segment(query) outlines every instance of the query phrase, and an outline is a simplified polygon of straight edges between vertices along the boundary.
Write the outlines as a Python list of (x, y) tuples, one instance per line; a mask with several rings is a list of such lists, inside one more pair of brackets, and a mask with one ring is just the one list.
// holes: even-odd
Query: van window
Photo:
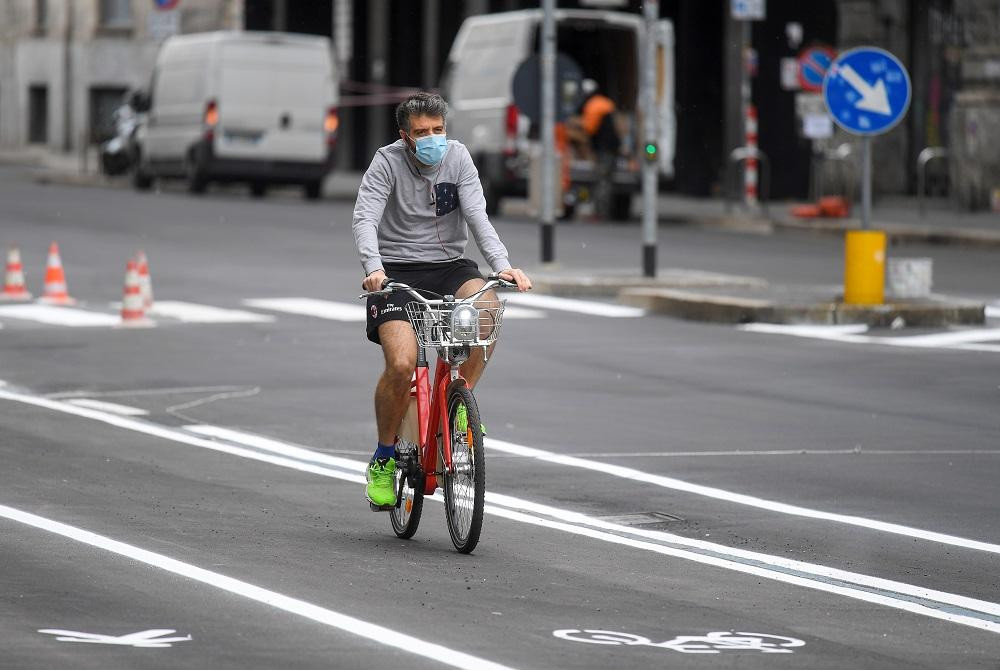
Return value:
[(447, 78), (451, 85), (449, 93), (453, 101), (464, 101), (511, 96), (511, 83), (514, 73), (526, 55), (524, 48), (524, 21), (516, 21), (483, 23), (472, 27), (463, 43), (461, 51), (450, 64)]

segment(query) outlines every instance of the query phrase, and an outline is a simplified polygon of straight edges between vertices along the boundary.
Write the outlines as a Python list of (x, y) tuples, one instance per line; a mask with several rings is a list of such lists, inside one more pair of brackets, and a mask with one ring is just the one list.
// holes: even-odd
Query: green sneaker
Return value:
[[(465, 404), (460, 404), (456, 410), (456, 429), (460, 432), (468, 432), (468, 423), (467, 410)], [(481, 423), (480, 426), (482, 434), (486, 435), (487, 433), (485, 425)]]
[(391, 506), (396, 504), (395, 481), (396, 462), (392, 457), (387, 459), (377, 459), (370, 464), (367, 470), (367, 478), (366, 497), (373, 505), (382, 506)]

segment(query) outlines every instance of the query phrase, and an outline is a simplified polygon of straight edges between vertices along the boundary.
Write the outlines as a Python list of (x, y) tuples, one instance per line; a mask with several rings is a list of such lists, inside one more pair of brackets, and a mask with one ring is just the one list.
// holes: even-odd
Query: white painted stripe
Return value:
[(68, 327), (103, 327), (120, 325), (121, 321), (119, 316), (73, 308), (41, 304), (24, 304), (20, 305), (8, 305), (0, 306), (0, 317), (6, 317)]
[[(572, 520), (592, 527), (667, 541), (738, 558), (856, 584), (860, 586), (890, 590), (901, 594), (991, 614), (1000, 612), (1000, 605), (869, 576), (728, 547), (668, 534), (620, 526), (575, 513), (495, 493), (487, 493), (488, 513), (617, 543), (651, 550), (685, 559), (758, 575), (775, 580), (821, 590), (1000, 633), (998, 624), (883, 595), (857, 590), (748, 565), (648, 543), (644, 545), (638, 541), (610, 534), (605, 538), (589, 528), (558, 525), (552, 521), (524, 515), (520, 512), (500, 509), (504, 506), (546, 514), (555, 518)], [(179, 431), (72, 406), (40, 397), (0, 391), (0, 397), (95, 419), (112, 425), (230, 454), (357, 483), (365, 481), (362, 476), (278, 456), (274, 456), (189, 436)], [(189, 428), (212, 434), (244, 439), (248, 445), (294, 455), (300, 453), (304, 448), (255, 435), (218, 427), (194, 426)], [(309, 457), (312, 461), (343, 462), (352, 470), (364, 469), (364, 463), (313, 452)], [(441, 502), (441, 496), (435, 495), (430, 498)]]
[(994, 340), (1000, 340), (1000, 328), (982, 328), (943, 332), (917, 336), (883, 338), (886, 344), (901, 346), (936, 347), (960, 344), (983, 342)]
[(314, 317), (323, 319), (354, 322), (367, 320), (364, 306), (360, 304), (350, 304), (312, 298), (290, 297), (288, 298), (264, 298), (243, 300), (242, 304), (251, 307), (280, 312)]
[(372, 641), (378, 644), (399, 649), (455, 668), (505, 670), (506, 666), (415, 637), (296, 598), (184, 562), (76, 527), (0, 504), (0, 516), (42, 530), (128, 558), (165, 571), (340, 630)]
[(141, 416), (150, 414), (147, 410), (139, 408), (87, 398), (76, 398), (66, 401), (69, 403), (77, 406), (95, 409), (125, 416)]
[(645, 310), (639, 308), (592, 301), (588, 301), (537, 294), (513, 294), (504, 295), (508, 302), (522, 306), (573, 312), (595, 316), (615, 318), (631, 318), (640, 317), (646, 314)]
[(266, 323), (274, 321), (274, 316), (261, 314), (243, 310), (229, 309), (181, 301), (173, 301), (157, 300), (149, 313), (156, 316), (163, 316), (177, 319), (189, 323)]
[(733, 503), (790, 515), (834, 522), (981, 551), (1000, 554), (1000, 545), (989, 543), (862, 517), (822, 511), (728, 491), (717, 488), (695, 484), (622, 466), (564, 455), (486, 437), (487, 448), (565, 466), (589, 470), (620, 478), (652, 484), (667, 489), (675, 490)]
[(299, 446), (258, 435), (212, 425), (187, 425), (185, 429), (200, 435), (222, 439), (240, 443), (245, 445), (295, 458), (333, 466), (360, 473), (364, 473), (366, 464), (362, 462), (333, 456), (304, 447)]
[(987, 305), (985, 308), (985, 316), (988, 318), (1000, 318), (1000, 305)]
[(545, 318), (546, 314), (542, 311), (509, 305), (505, 305), (503, 315), (503, 319), (536, 319)]
[(803, 337), (840, 339), (845, 335), (864, 334), (869, 327), (865, 324), (823, 325), (810, 325), (806, 324), (794, 325), (759, 323), (751, 323), (738, 326), (737, 328), (744, 331), (771, 334), (779, 334), (794, 335)]

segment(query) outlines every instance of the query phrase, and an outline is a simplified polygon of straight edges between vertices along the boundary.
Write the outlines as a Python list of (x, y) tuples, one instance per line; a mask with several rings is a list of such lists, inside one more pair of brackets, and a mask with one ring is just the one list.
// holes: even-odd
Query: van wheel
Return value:
[(501, 195), (494, 181), (488, 178), (482, 178), (481, 182), (486, 205), (486, 212), (488, 216), (492, 217), (497, 215), (500, 210)]
[(266, 183), (261, 182), (250, 182), (249, 185), (250, 194), (255, 198), (261, 198), (266, 196), (268, 188)]
[(153, 184), (153, 178), (146, 174), (139, 163), (137, 161), (132, 168), (131, 177), (132, 184), (135, 190), (140, 191), (146, 191), (150, 190)]
[(306, 200), (316, 200), (320, 199), (322, 192), (322, 182), (317, 180), (305, 183), (303, 186), (303, 193)]
[(187, 184), (187, 191), (193, 194), (202, 194), (207, 190), (208, 181), (203, 171), (198, 165), (192, 157), (186, 162)]
[(627, 193), (616, 193), (612, 195), (610, 214), (611, 218), (616, 221), (628, 221), (631, 214), (632, 194)]

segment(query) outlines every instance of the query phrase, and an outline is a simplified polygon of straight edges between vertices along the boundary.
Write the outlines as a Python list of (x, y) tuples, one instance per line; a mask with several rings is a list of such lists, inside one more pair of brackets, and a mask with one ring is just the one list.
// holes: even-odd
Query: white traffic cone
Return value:
[(138, 272), (135, 260), (128, 260), (121, 312), (121, 327), (149, 327), (156, 324), (146, 316), (142, 298)]
[(10, 247), (8, 254), (5, 272), (4, 286), (0, 295), (0, 301), (29, 301), (32, 297), (31, 293), (27, 291), (19, 249), (16, 247)]

